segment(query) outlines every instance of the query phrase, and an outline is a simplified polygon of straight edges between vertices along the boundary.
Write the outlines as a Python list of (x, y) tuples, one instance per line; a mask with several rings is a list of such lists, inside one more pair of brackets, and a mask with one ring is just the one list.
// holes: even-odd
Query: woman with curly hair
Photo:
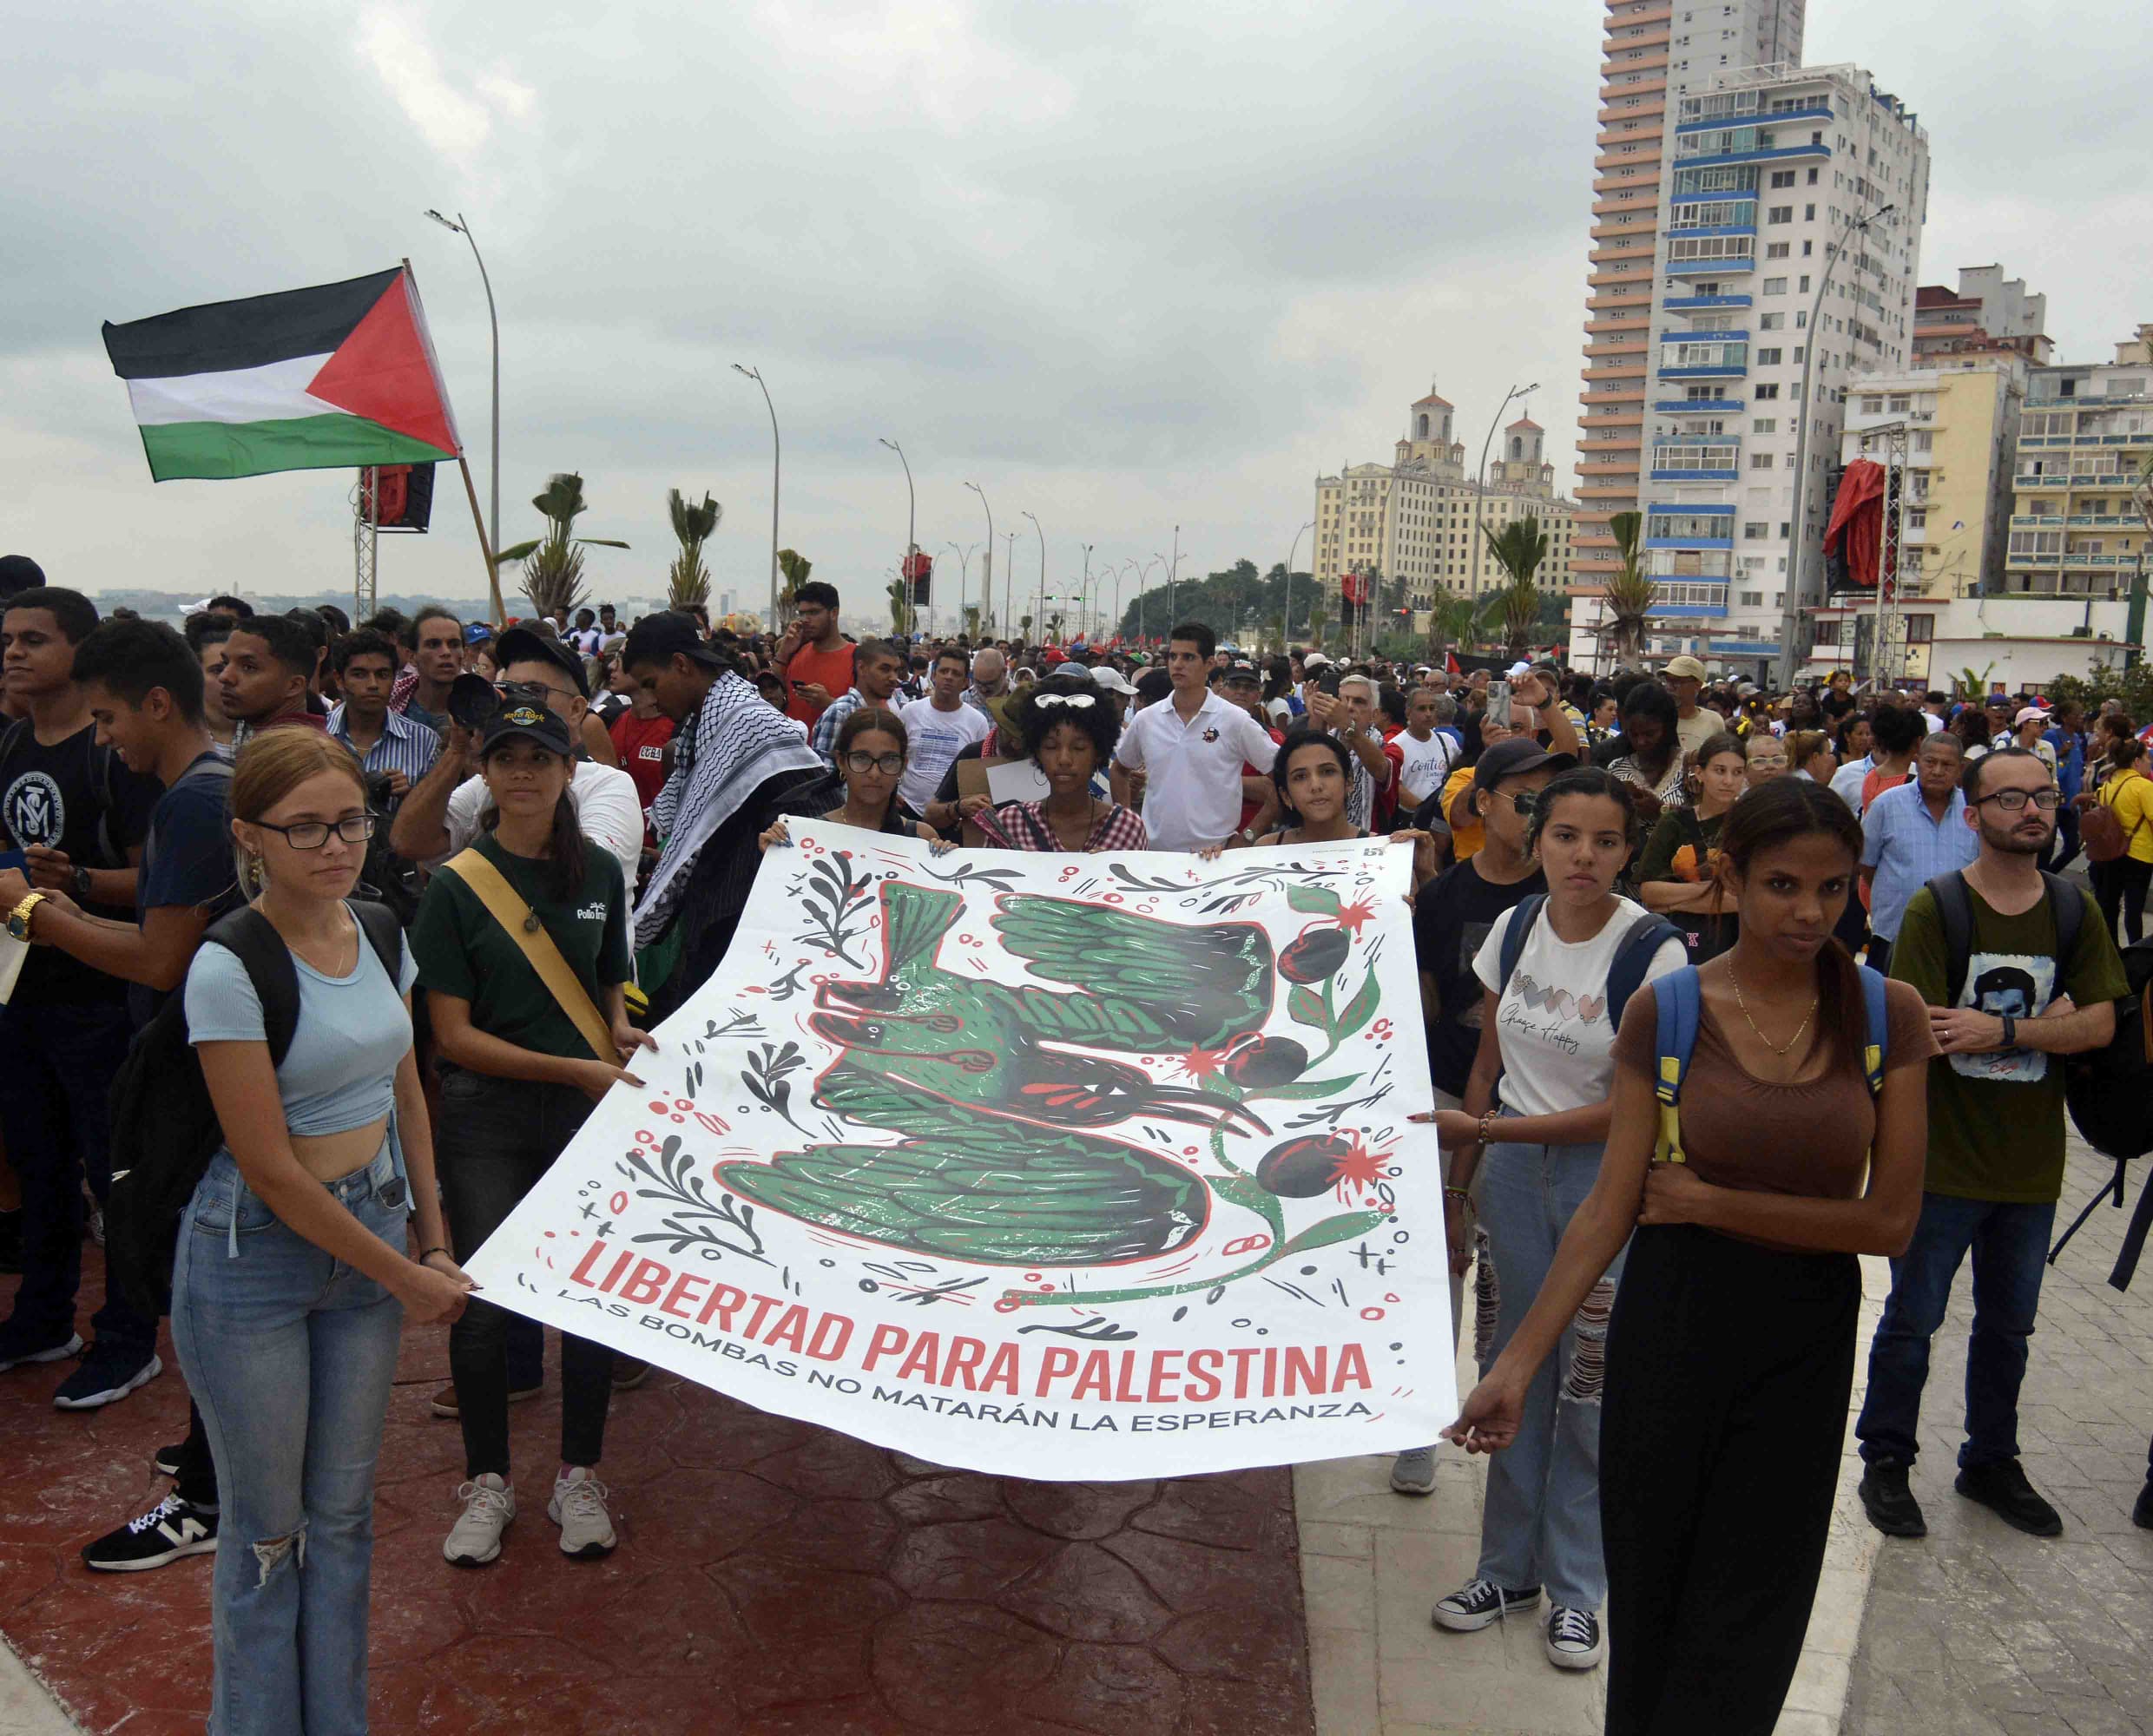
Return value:
[(967, 798), (960, 808), (993, 846), (1032, 852), (1090, 853), (1148, 849), (1149, 835), (1136, 811), (1094, 794), (1093, 777), (1109, 764), (1121, 729), (1111, 696), (1088, 678), (1059, 675), (1022, 694), (1014, 708), (1025, 755), (1045, 779), (1050, 792), (1043, 799), (993, 805), (988, 798)]

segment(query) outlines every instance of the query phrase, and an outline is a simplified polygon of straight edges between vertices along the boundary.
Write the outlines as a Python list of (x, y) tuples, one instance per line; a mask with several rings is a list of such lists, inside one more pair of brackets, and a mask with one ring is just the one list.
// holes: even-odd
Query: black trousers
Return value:
[[(589, 1114), (592, 1102), (574, 1088), (497, 1079), (453, 1068), (444, 1072), (437, 1163), (451, 1237), (459, 1260), (474, 1253), (548, 1170)], [(450, 1331), (451, 1366), (466, 1452), (467, 1476), (510, 1475), (508, 1416), (510, 1313), (475, 1296)], [(612, 1351), (564, 1332), (562, 1342), (562, 1463), (593, 1466), (601, 1456), (611, 1387)]]
[(2100, 908), (2112, 936), (2117, 936), (2119, 911), (2123, 921), (2122, 936), (2127, 936), (2127, 944), (2136, 944), (2143, 937), (2144, 913), (2150, 885), (2153, 885), (2153, 862), (2139, 860), (2126, 854), (2104, 864), (2093, 865), (2092, 883)]
[(1847, 1417), (1861, 1288), (1853, 1255), (1782, 1253), (1741, 1243), (1691, 1225), (1637, 1229), (1610, 1325), (1601, 1444), (1603, 1529), (1610, 1590), (1607, 1736), (1770, 1736), (1794, 1675), (1821, 1569)]

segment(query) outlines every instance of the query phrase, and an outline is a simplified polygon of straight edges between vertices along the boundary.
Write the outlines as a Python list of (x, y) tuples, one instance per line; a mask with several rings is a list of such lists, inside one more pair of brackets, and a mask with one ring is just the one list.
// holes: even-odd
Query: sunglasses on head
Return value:
[(1033, 702), (1034, 707), (1043, 710), (1063, 707), (1089, 710), (1096, 702), (1096, 696), (1079, 694), (1051, 694), (1034, 697)]

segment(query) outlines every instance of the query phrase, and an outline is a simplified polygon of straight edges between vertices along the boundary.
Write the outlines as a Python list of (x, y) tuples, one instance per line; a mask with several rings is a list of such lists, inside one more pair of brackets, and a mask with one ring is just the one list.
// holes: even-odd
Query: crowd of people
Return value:
[[(267, 615), (226, 596), (174, 627), (99, 612), (22, 562), (0, 568), (0, 913), (26, 949), (0, 1019), (12, 1067), (1, 1101), (0, 1262), (22, 1274), (0, 1333), (0, 1369), (73, 1360), (53, 1402), (94, 1410), (161, 1377), (155, 1301), (113, 1276), (84, 1340), (76, 1329), (82, 1257), (127, 1164), (111, 1092), (133, 1046), (163, 1034), (192, 1047), (222, 1135), (181, 1216), (168, 1304), (192, 1426), (156, 1459), (170, 1493), (84, 1546), (88, 1568), (135, 1572), (214, 1552), (214, 1730), (227, 1736), (364, 1729), (373, 1472), (402, 1329), (446, 1325), (451, 1379), (431, 1404), (461, 1428), (466, 1472), (443, 1524), (444, 1562), (476, 1569), (498, 1560), (518, 1509), (508, 1410), (543, 1380), (539, 1330), (473, 1292), (459, 1265), (501, 1223), (728, 950), (762, 858), (810, 816), (950, 848), (1199, 852), (1385, 837), (1408, 852), (1434, 1115), (1420, 1151), (1441, 1169), (1454, 1331), (1470, 1312), (1480, 1381), (1445, 1437), (1491, 1458), (1476, 1572), (1432, 1608), (1439, 1628), (1467, 1634), (1532, 1611), (1557, 1667), (1609, 1667), (1609, 1731), (1769, 1731), (1791, 1679), (1821, 1568), (1854, 1362), (1861, 1253), (1894, 1260), (1859, 1423), (1864, 1508), (1884, 1533), (1922, 1535), (1911, 1477), (1929, 1350), (1970, 1250), (1975, 1309), (1957, 1491), (2038, 1536), (2063, 1525), (2020, 1469), (2015, 1413), (2064, 1164), (2064, 1058), (2109, 1042), (2153, 870), (2153, 798), (2134, 720), (2016, 697), (1715, 685), (1692, 658), (1600, 681), (1545, 660), (1482, 667), (1233, 651), (1195, 621), (1144, 648), (846, 637), (833, 586), (801, 585), (777, 635), (715, 631), (694, 610), (621, 621), (611, 607), (492, 624), (440, 606), (352, 623), (333, 608)], [(545, 1508), (564, 1556), (601, 1557), (619, 1544), (600, 1465), (613, 1397), (649, 1372), (594, 1343), (563, 1338), (561, 1446)], [(1401, 1496), (1434, 1491), (1434, 1443), (1394, 1460)], [(2094, 894), (2057, 877), (2085, 848)], [(2134, 1518), (2153, 1526), (2153, 1460)]]

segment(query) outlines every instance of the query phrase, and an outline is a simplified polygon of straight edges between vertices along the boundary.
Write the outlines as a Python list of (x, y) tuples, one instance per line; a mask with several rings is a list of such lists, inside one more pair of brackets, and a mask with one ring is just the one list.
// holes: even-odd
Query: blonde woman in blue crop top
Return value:
[[(198, 950), (184, 986), (189, 1031), (226, 1138), (188, 1208), (174, 1268), (174, 1340), (203, 1416), (218, 1473), (222, 1510), (213, 1597), (214, 1671), (210, 1736), (353, 1736), (365, 1730), (368, 1606), (375, 1468), (403, 1318), (425, 1323), (455, 1319), (471, 1285), (445, 1253), (428, 1122), (412, 1054), (409, 954), (400, 953), (393, 982), (347, 905), (371, 826), (357, 760), (339, 742), (308, 730), (267, 730), (242, 749), (231, 784), (232, 825), (256, 909), (287, 944), (300, 986), (298, 1025), (281, 1065), (271, 1063), (261, 1007), (244, 966), (221, 944)], [(415, 1216), (419, 1257), (407, 1254), (407, 1220)]]

